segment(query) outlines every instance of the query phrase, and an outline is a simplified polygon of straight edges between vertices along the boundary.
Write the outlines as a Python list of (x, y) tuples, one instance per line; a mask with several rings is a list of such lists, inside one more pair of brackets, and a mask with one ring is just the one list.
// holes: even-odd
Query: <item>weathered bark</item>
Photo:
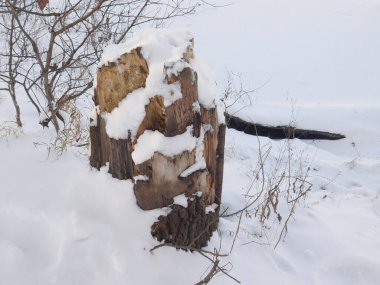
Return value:
[(225, 113), (227, 127), (241, 131), (248, 134), (268, 137), (272, 139), (293, 139), (295, 138), (307, 140), (337, 140), (345, 138), (345, 136), (341, 134), (314, 130), (300, 129), (289, 126), (267, 126), (255, 123), (251, 123), (244, 120), (238, 117)]
[(100, 169), (104, 164), (101, 145), (101, 140), (100, 129), (99, 125), (95, 125), (97, 126), (90, 126), (90, 143), (91, 147), (90, 154), (90, 165), (95, 168)]
[(113, 177), (121, 180), (125, 180), (133, 177), (133, 162), (131, 156), (131, 143), (130, 139), (120, 139), (118, 140), (110, 138), (110, 146), (111, 152), (110, 150), (109, 165), (109, 171)]
[[(90, 143), (91, 147), (90, 160), (90, 165), (95, 168), (100, 169), (101, 167), (106, 165), (106, 163), (110, 161), (111, 152), (110, 150), (111, 140), (108, 136), (106, 132), (104, 119), (99, 115), (97, 115), (96, 122), (91, 122), (90, 131)], [(114, 149), (114, 151), (118, 151)], [(133, 177), (128, 177), (131, 178)]]
[(192, 108), (193, 104), (198, 101), (198, 92), (197, 77), (197, 73), (190, 68), (185, 68), (179, 75), (178, 81), (180, 82), (182, 97), (181, 99), (177, 100), (172, 104), (166, 108), (165, 112), (166, 116), (166, 121), (165, 136), (171, 137), (182, 133), (186, 131), (186, 127), (193, 124), (194, 112)]
[(224, 172), (224, 159), (225, 139), (226, 127), (227, 126), (223, 125), (219, 127), (218, 140), (218, 144), (216, 152), (216, 157), (217, 161), (216, 161), (215, 190), (215, 198), (214, 203), (221, 205), (222, 193), (223, 176)]
[(146, 115), (141, 125), (140, 126), (136, 136), (137, 138), (146, 130), (156, 130), (162, 133), (166, 132), (165, 131), (166, 123), (166, 119), (164, 106), (163, 97), (161, 96), (156, 96), (152, 98), (151, 97), (149, 104), (145, 106), (145, 109)]
[(166, 243), (171, 243), (172, 245), (185, 246), (196, 248), (200, 248), (206, 246), (209, 239), (217, 228), (219, 217), (219, 208), (207, 213), (206, 211), (207, 204), (202, 196), (194, 195), (188, 198), (188, 204), (187, 208), (179, 205), (171, 205), (171, 212), (166, 216), (160, 216), (157, 222), (154, 223), (151, 228), (151, 232), (152, 236), (156, 237), (158, 241), (163, 241)]

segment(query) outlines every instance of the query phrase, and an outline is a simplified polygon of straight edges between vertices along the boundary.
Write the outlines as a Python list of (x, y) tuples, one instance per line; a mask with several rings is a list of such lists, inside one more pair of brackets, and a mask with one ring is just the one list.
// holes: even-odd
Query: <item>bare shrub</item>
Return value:
[(221, 99), (224, 106), (224, 111), (230, 114), (230, 108), (236, 104), (238, 104), (242, 107), (230, 115), (233, 115), (246, 107), (254, 104), (254, 99), (253, 95), (267, 84), (272, 79), (270, 78), (262, 84), (254, 88), (250, 89), (247, 88), (244, 83), (243, 77), (241, 73), (236, 73), (228, 70), (226, 77), (224, 87), (223, 95)]
[(91, 93), (95, 71), (104, 47), (113, 43), (117, 44), (123, 41), (131, 35), (133, 31), (143, 26), (161, 27), (174, 18), (193, 14), (204, 5), (213, 5), (203, 0), (173, 0), (167, 1), (133, 0), (124, 1), (118, 0), (82, 0), (68, 1), (2, 0), (0, 4), (0, 41), (1, 45), (0, 58), (0, 80), (5, 84), (2, 88), (11, 95), (16, 111), (17, 122), (21, 125), (20, 112), (16, 95), (16, 90), (22, 90), (36, 110), (40, 117), (40, 124), (45, 127), (52, 124), (57, 133), (60, 129), (61, 111), (66, 102)]
[(22, 134), (22, 130), (17, 124), (17, 122), (10, 121), (6, 121), (0, 124), (0, 139), (8, 139), (8, 137), (12, 136), (17, 137), (21, 135)]
[(251, 234), (254, 237), (252, 242), (256, 242), (277, 247), (280, 241), (284, 239), (288, 231), (289, 221), (295, 218), (295, 210), (306, 197), (312, 185), (308, 180), (310, 165), (313, 159), (305, 155), (305, 150), (297, 151), (294, 145), (294, 140), (287, 139), (280, 142), (280, 146), (275, 153), (271, 143), (262, 145), (260, 138), (257, 136), (258, 152), (258, 156), (256, 165), (249, 173), (250, 182), (243, 195), (244, 195), (246, 202), (245, 206), (238, 210), (233, 212), (225, 211), (227, 212), (221, 216), (226, 218), (235, 216), (239, 218), (237, 230), (235, 232), (234, 243), (239, 232), (239, 227), (242, 219), (251, 219), (256, 226), (256, 232)]

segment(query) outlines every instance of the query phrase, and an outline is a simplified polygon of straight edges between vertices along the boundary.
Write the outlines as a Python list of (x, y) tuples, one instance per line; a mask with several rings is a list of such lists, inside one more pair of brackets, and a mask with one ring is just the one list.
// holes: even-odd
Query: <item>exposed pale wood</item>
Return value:
[(97, 86), (96, 90), (98, 98), (100, 110), (102, 112), (111, 112), (114, 108), (118, 106), (119, 102), (127, 96), (131, 92), (139, 88), (145, 87), (146, 81), (149, 71), (147, 63), (140, 53), (140, 49), (138, 48), (132, 50), (130, 53), (122, 55), (117, 63), (111, 63), (107, 66), (103, 66), (98, 69), (97, 78)]
[(181, 178), (180, 176), (182, 172), (195, 163), (195, 152), (185, 152), (180, 155), (170, 158), (156, 152), (151, 159), (135, 167), (135, 175), (144, 175), (149, 177), (149, 181), (136, 181), (134, 189), (138, 205), (143, 209), (147, 210), (170, 205), (172, 202), (172, 198), (183, 193), (193, 193), (202, 189), (205, 189), (206, 177), (205, 178), (206, 173), (197, 172), (186, 178)]

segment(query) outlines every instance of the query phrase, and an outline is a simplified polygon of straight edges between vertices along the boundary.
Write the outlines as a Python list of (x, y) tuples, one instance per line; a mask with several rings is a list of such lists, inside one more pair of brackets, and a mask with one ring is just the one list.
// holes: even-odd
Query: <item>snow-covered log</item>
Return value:
[(294, 127), (289, 125), (287, 126), (273, 126), (260, 124), (253, 122), (248, 122), (236, 115), (232, 115), (225, 113), (227, 127), (252, 135), (268, 137), (272, 139), (293, 139), (295, 138), (307, 140), (335, 140), (344, 139), (346, 136), (341, 134), (323, 131), (308, 129), (303, 129)]
[(207, 69), (200, 59), (194, 55), (194, 37), (186, 30), (148, 30), (139, 33), (131, 40), (121, 45), (113, 45), (106, 49), (98, 69), (94, 100), (96, 107), (92, 118), (90, 131), (91, 147), (90, 164), (98, 169), (108, 164), (111, 175), (119, 179), (132, 179), (134, 183), (134, 190), (138, 206), (145, 210), (169, 206), (173, 203), (173, 198), (184, 193), (189, 197), (195, 193), (201, 193), (203, 201), (200, 205), (220, 204), (222, 189), (224, 154), (225, 123), (216, 89), (215, 82)]

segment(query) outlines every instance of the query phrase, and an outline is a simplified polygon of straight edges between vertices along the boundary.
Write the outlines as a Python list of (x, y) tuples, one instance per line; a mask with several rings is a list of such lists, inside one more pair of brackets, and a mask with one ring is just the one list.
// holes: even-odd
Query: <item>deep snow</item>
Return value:
[[(131, 182), (114, 180), (103, 168), (100, 172), (89, 168), (87, 157), (74, 154), (78, 151), (74, 148), (57, 160), (52, 152), (49, 158), (45, 146), (35, 147), (33, 142), (47, 140), (46, 131), (0, 141), (1, 198), (0, 203), (0, 284), (194, 284), (208, 267), (208, 261), (195, 253), (187, 253), (169, 248), (160, 248), (152, 254), (148, 250), (158, 243), (150, 237), (150, 226), (163, 210), (143, 211), (136, 205)], [(380, 232), (380, 191), (378, 180), (380, 169), (380, 161), (375, 159), (339, 156), (320, 149), (301, 141), (295, 140), (295, 150), (301, 149), (314, 158), (311, 167), (310, 180), (313, 184), (312, 190), (305, 202), (298, 209), (289, 227), (289, 234), (275, 251), (269, 246), (257, 244), (268, 240), (252, 236), (259, 231), (256, 220), (245, 217), (242, 220), (241, 229), (232, 253), (222, 260), (222, 264), (231, 262), (231, 274), (246, 284), (378, 284), (380, 280), (379, 264)], [(232, 211), (245, 205), (243, 194), (250, 181), (248, 177), (258, 156), (258, 144), (256, 138), (230, 129), (227, 134), (227, 140), (223, 205)], [(229, 253), (239, 217), (221, 218), (218, 233), (214, 235), (208, 249), (218, 248), (221, 240), (223, 253)], [(270, 159), (276, 159), (282, 142), (259, 138), (262, 145), (272, 144), (273, 150)], [(218, 276), (212, 284), (233, 284), (229, 278)]]

